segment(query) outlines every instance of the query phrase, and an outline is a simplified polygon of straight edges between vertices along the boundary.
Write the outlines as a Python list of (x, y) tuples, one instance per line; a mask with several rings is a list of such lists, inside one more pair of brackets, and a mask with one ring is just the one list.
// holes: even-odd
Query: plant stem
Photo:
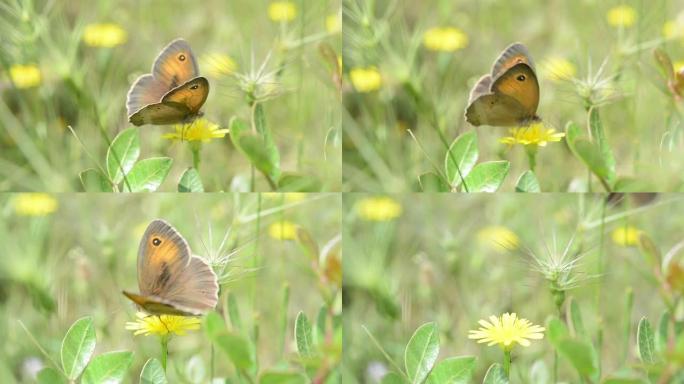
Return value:
[(504, 366), (503, 364), (505, 374), (508, 379), (510, 379), (510, 375), (511, 357), (511, 351), (507, 349), (504, 349)]
[(537, 145), (529, 145), (524, 147), (527, 155), (528, 162), (530, 170), (533, 172), (535, 171), (536, 163), (536, 157), (538, 148)]
[(165, 335), (160, 337), (161, 347), (161, 362), (164, 372), (166, 373), (167, 362), (168, 350), (168, 346), (169, 336)]
[(199, 170), (199, 166), (201, 161), (200, 151), (201, 149), (201, 142), (190, 142), (190, 147), (192, 154), (193, 162), (193, 166), (195, 170)]

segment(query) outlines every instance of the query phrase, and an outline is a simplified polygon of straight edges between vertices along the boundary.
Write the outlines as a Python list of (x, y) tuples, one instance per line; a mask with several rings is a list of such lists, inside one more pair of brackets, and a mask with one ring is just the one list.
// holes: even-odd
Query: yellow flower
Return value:
[(517, 235), (513, 231), (506, 227), (502, 226), (489, 226), (484, 228), (483, 228), (477, 232), (477, 238), (479, 243), (501, 253), (517, 249), (519, 245), (520, 241)]
[(402, 212), (402, 206), (395, 200), (389, 197), (378, 196), (380, 197), (371, 197), (362, 199), (357, 202), (355, 206), (356, 213), (363, 219), (369, 221), (387, 221), (392, 220), (400, 216)]
[(84, 30), (83, 39), (86, 45), (93, 47), (100, 47), (109, 48), (124, 44), (127, 40), (127, 32), (122, 27), (117, 24), (111, 23), (96, 23), (87, 25)]
[(219, 53), (210, 53), (204, 55), (200, 58), (200, 62), (203, 69), (212, 77), (220, 77), (224, 75), (230, 75), (237, 69), (237, 65), (231, 57), (225, 54)]
[(637, 15), (636, 11), (633, 7), (626, 5), (621, 5), (612, 8), (608, 11), (607, 16), (607, 20), (610, 25), (616, 27), (629, 27), (633, 25), (637, 19)]
[(171, 315), (150, 315), (144, 312), (137, 312), (135, 321), (131, 322), (127, 322), (124, 329), (134, 331), (134, 335), (150, 335), (155, 334), (161, 336), (165, 336), (171, 334), (182, 336), (189, 330), (196, 330), (200, 328), (200, 319), (196, 317), (191, 317)]
[(465, 47), (468, 43), (468, 37), (464, 32), (454, 27), (435, 27), (426, 31), (423, 36), (423, 42), (426, 48), (430, 50), (437, 51), (452, 52)]
[(271, 237), (278, 240), (297, 240), (297, 225), (290, 221), (282, 220), (272, 223), (268, 228), (268, 232)]
[(616, 229), (612, 231), (611, 236), (613, 242), (617, 245), (625, 247), (638, 246), (639, 237), (642, 231), (635, 227), (631, 226), (623, 226)]
[(329, 15), (326, 17), (325, 24), (327, 32), (332, 34), (340, 32), (342, 27), (341, 15), (339, 14), (332, 14), (334, 15)]
[(43, 193), (23, 193), (16, 195), (13, 201), (13, 208), (18, 215), (25, 216), (46, 216), (56, 211), (58, 207), (58, 202), (52, 195)]
[(288, 1), (276, 1), (269, 4), (268, 9), (268, 15), (271, 20), (277, 22), (288, 22), (293, 20), (296, 16), (297, 11), (295, 6), (292, 2)]
[(561, 57), (549, 57), (542, 62), (542, 68), (544, 69), (546, 77), (551, 81), (558, 82), (563, 80), (567, 80), (575, 76), (577, 72), (577, 69), (574, 64), (567, 60)]
[(678, 60), (680, 61), (675, 61), (673, 64), (673, 68), (675, 72), (680, 72), (678, 71), (684, 70), (684, 60)]
[(9, 70), (9, 74), (13, 84), (20, 89), (24, 89), (33, 87), (38, 86), (41, 82), (41, 74), (40, 70), (37, 65), (31, 64), (26, 65), (12, 65)]
[(208, 121), (207, 119), (202, 118), (194, 121), (188, 125), (179, 124), (174, 126), (175, 132), (162, 135), (162, 137), (170, 140), (191, 141), (197, 141), (208, 142), (212, 139), (217, 138), (223, 138), (229, 131), (229, 129), (222, 129), (217, 125)]
[(559, 142), (565, 135), (565, 133), (559, 132), (555, 132), (555, 129), (546, 127), (543, 122), (537, 122), (527, 126), (510, 128), (509, 131), (510, 136), (502, 138), (498, 141), (502, 143), (510, 145), (520, 144), (526, 146), (526, 145), (545, 146), (549, 142)]
[(516, 343), (526, 347), (530, 345), (529, 339), (539, 340), (543, 339), (545, 328), (537, 325), (533, 325), (530, 321), (517, 317), (516, 313), (506, 313), (499, 317), (490, 316), (489, 321), (483, 320), (478, 321), (481, 326), (478, 330), (470, 330), (468, 338), (478, 340), (478, 343), (488, 343), (488, 347), (498, 344), (503, 350), (510, 351)]
[(350, 77), (352, 84), (357, 91), (362, 93), (366, 93), (378, 90), (382, 84), (382, 78), (380, 72), (374, 67), (368, 67), (366, 68), (354, 68), (350, 70)]

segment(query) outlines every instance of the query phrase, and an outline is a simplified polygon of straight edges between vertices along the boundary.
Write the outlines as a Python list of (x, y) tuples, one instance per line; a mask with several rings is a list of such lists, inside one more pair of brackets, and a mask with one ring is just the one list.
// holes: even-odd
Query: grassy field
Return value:
[[(340, 190), (341, 173), (340, 101), (335, 60), (331, 59), (341, 48), (340, 2), (299, 0), (290, 2), (255, 1), (238, 3), (212, 0), (197, 4), (185, 1), (85, 1), (11, 0), (0, 4), (1, 59), (0, 90), (0, 191), (82, 191), (85, 177), (88, 190), (138, 190), (134, 180), (117, 181), (109, 168), (107, 150), (116, 136), (132, 126), (126, 119), (126, 92), (137, 77), (148, 72), (159, 51), (176, 37), (188, 40), (200, 64), (200, 74), (209, 78), (210, 92), (204, 107), (204, 124), (185, 140), (173, 140), (163, 137), (177, 132), (173, 126), (145, 126), (131, 131), (138, 145), (139, 159), (162, 158), (166, 161), (154, 163), (155, 179), (140, 190), (176, 191), (183, 173), (194, 166), (206, 191)], [(235, 119), (258, 131), (257, 139), (267, 142), (268, 164), (262, 164), (263, 152), (240, 144), (239, 132), (209, 131), (228, 128)], [(133, 170), (148, 178), (150, 170)], [(262, 173), (269, 167), (269, 181)]]
[[(459, 183), (464, 176), (472, 190), (513, 190), (524, 181), (535, 181), (541, 191), (681, 191), (683, 187), (681, 175), (683, 142), (681, 93), (684, 77), (670, 79), (677, 91), (668, 89), (666, 73), (653, 55), (657, 47), (670, 57), (676, 71), (684, 67), (684, 3), (678, 0), (542, 1), (460, 1), (344, 0), (343, 5), (344, 35), (344, 72), (348, 85), (344, 91), (343, 191), (379, 191), (468, 190)], [(479, 77), (490, 72), (492, 64), (504, 48), (517, 41), (526, 45), (535, 64), (540, 86), (540, 102), (537, 114), (543, 119), (544, 131), (513, 134), (506, 128), (470, 125), (463, 119), (470, 91)], [(448, 149), (456, 139), (468, 134), (464, 139), (473, 147), (466, 154), (455, 145), (450, 156), (464, 168), (459, 176), (455, 167), (444, 167)], [(484, 187), (467, 175), (477, 160), (472, 178), (493, 177), (493, 183)], [(548, 128), (562, 135), (542, 146)], [(500, 141), (509, 136), (508, 145)]]
[[(342, 351), (341, 326), (340, 197), (332, 194), (306, 196), (294, 194), (226, 194), (141, 196), (7, 194), (0, 196), (0, 253), (6, 256), (0, 259), (0, 335), (0, 382), (34, 383), (37, 372), (46, 367), (65, 372), (62, 340), (72, 324), (84, 317), (90, 320), (97, 343), (89, 364), (96, 365), (98, 357), (112, 351), (123, 351), (128, 360), (112, 369), (125, 383), (137, 382), (143, 365), (151, 358), (160, 359), (160, 335), (135, 336), (125, 327), (136, 320), (136, 306), (121, 294), (122, 289), (138, 293), (136, 266), (137, 249), (143, 232), (152, 219), (161, 218), (172, 224), (187, 240), (194, 254), (206, 259), (218, 276), (220, 291), (218, 308), (201, 319), (200, 329), (187, 331), (183, 336), (172, 335), (168, 343), (167, 379), (172, 383), (275, 383), (287, 379), (294, 383), (317, 382), (339, 382), (338, 364)], [(295, 324), (299, 335), (308, 334), (308, 349), (295, 339)], [(211, 335), (223, 321), (227, 324), (218, 339)], [(88, 367), (78, 383), (103, 382), (88, 379)], [(39, 382), (44, 383), (63, 383), (63, 379)], [(230, 341), (228, 349), (220, 337)], [(308, 319), (309, 333), (304, 319)]]
[[(548, 194), (532, 197), (528, 195), (466, 196), (456, 199), (443, 195), (412, 194), (380, 198), (359, 193), (344, 197), (343, 244), (346, 255), (344, 261), (344, 318), (345, 382), (374, 383), (383, 378), (383, 383), (422, 382), (404, 359), (421, 338), (411, 335), (425, 323), (438, 341), (421, 345), (427, 371), (437, 372), (441, 361), (448, 368), (450, 358), (461, 357), (461, 366), (451, 382), (430, 376), (426, 382), (480, 383), (492, 364), (504, 361), (503, 347), (478, 344), (469, 338), (469, 331), (480, 328), (479, 320), (512, 312), (546, 329), (541, 340), (531, 340), (528, 348), (513, 343), (510, 383), (681, 383), (684, 369), (684, 337), (682, 331), (682, 233), (678, 216), (669, 213), (684, 210), (684, 202), (679, 195), (631, 196), (620, 202), (607, 203), (603, 195)], [(656, 332), (655, 342), (644, 344), (648, 322)]]

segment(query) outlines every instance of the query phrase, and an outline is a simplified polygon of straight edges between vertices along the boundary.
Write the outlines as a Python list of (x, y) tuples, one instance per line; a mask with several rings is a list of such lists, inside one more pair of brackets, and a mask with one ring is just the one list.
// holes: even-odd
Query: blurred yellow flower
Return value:
[(83, 39), (86, 45), (93, 47), (100, 47), (109, 48), (124, 44), (127, 40), (127, 32), (122, 27), (117, 24), (111, 23), (96, 23), (87, 25), (84, 30)]
[(518, 144), (526, 146), (528, 145), (545, 146), (549, 142), (559, 142), (566, 134), (562, 132), (557, 132), (552, 128), (546, 128), (543, 122), (537, 122), (527, 126), (510, 128), (509, 131), (510, 136), (502, 138), (498, 141), (505, 144), (512, 145)]
[(426, 31), (423, 36), (423, 42), (426, 48), (430, 50), (437, 51), (452, 52), (465, 47), (468, 43), (468, 36), (462, 31), (454, 27), (435, 27)]
[(639, 237), (642, 231), (635, 227), (631, 226), (623, 226), (616, 229), (612, 231), (611, 236), (613, 242), (617, 245), (625, 247), (630, 247), (637, 246), (639, 241)]
[(46, 216), (56, 211), (58, 207), (58, 202), (52, 195), (44, 193), (22, 193), (15, 196), (12, 204), (15, 212), (19, 215), (24, 216)]
[(389, 197), (380, 196), (376, 197), (370, 197), (359, 200), (355, 205), (355, 211), (362, 219), (370, 221), (387, 221), (392, 220), (400, 216), (402, 212), (402, 207), (400, 203)]
[(290, 221), (285, 220), (281, 220), (273, 223), (268, 227), (268, 234), (273, 238), (279, 240), (297, 240), (297, 225)]
[(520, 241), (517, 235), (513, 231), (506, 227), (502, 226), (488, 226), (479, 230), (476, 235), (479, 243), (484, 246), (501, 253), (517, 249), (519, 245)]
[(382, 84), (382, 78), (380, 72), (374, 67), (362, 68), (359, 67), (350, 69), (350, 77), (352, 84), (357, 91), (361, 93), (366, 93), (378, 90)]
[(220, 77), (224, 75), (230, 75), (237, 69), (237, 65), (231, 57), (222, 53), (208, 53), (200, 57), (200, 63), (203, 69), (212, 77)]
[(200, 319), (196, 317), (192, 317), (169, 315), (150, 315), (144, 312), (137, 312), (135, 321), (131, 322), (127, 322), (124, 329), (134, 331), (134, 335), (154, 335), (165, 336), (171, 334), (175, 334), (181, 336), (185, 335), (187, 331), (200, 329)]
[(329, 15), (326, 17), (325, 24), (327, 32), (331, 33), (331, 34), (340, 32), (342, 28), (342, 24), (341, 15), (339, 14), (332, 14), (334, 15)]
[(637, 14), (636, 10), (632, 7), (627, 5), (621, 5), (612, 8), (608, 11), (607, 16), (607, 20), (610, 25), (616, 27), (631, 27), (635, 22), (637, 18)]
[(673, 62), (673, 68), (675, 72), (680, 72), (678, 71), (684, 70), (684, 60), (680, 60)]
[(573, 63), (561, 57), (549, 57), (542, 61), (542, 68), (544, 69), (546, 77), (553, 82), (557, 82), (570, 79), (576, 75), (577, 69)]
[(170, 140), (191, 141), (197, 141), (208, 142), (212, 139), (217, 138), (223, 138), (229, 131), (229, 129), (220, 129), (220, 127), (204, 118), (200, 118), (187, 125), (179, 124), (174, 126), (175, 132), (162, 135), (162, 137)]
[(271, 20), (277, 22), (288, 22), (293, 20), (296, 16), (297, 11), (295, 4), (290, 1), (276, 1), (269, 4), (268, 9), (268, 15)]
[(516, 313), (504, 313), (501, 317), (490, 316), (489, 321), (481, 320), (478, 323), (482, 326), (477, 330), (470, 330), (468, 338), (476, 340), (479, 343), (488, 343), (489, 347), (497, 344), (506, 351), (510, 351), (514, 347), (516, 343), (526, 347), (530, 345), (530, 341), (527, 339), (538, 340), (543, 339), (545, 328), (538, 325), (534, 325), (526, 319), (518, 318)]
[(16, 88), (23, 89), (29, 88), (37, 86), (41, 83), (41, 72), (37, 65), (31, 64), (27, 65), (12, 65), (9, 70), (10, 79)]

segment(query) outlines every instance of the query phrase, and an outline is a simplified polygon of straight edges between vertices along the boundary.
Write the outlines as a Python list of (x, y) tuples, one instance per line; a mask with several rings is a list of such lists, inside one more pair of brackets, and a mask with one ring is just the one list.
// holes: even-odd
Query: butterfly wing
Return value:
[(181, 316), (200, 316), (202, 313), (189, 308), (180, 308), (169, 301), (155, 296), (145, 296), (125, 291), (123, 291), (123, 294), (135, 303), (149, 314), (159, 315), (163, 314)]
[(196, 59), (192, 52), (189, 44), (183, 39), (176, 39), (164, 48), (156, 59), (152, 67), (152, 76), (167, 87), (166, 91), (170, 90), (179, 86), (198, 76), (199, 71)]
[(184, 104), (172, 102), (160, 102), (155, 104), (147, 105), (129, 117), (129, 121), (134, 125), (139, 126), (147, 124), (162, 125), (175, 124), (184, 121), (192, 113)]
[(209, 84), (207, 79), (203, 77), (197, 77), (170, 91), (165, 95), (163, 96), (162, 101), (164, 103), (172, 102), (181, 104), (187, 107), (191, 115), (197, 114), (207, 98), (209, 90)]
[(483, 95), (488, 94), (491, 92), (492, 79), (490, 75), (483, 75), (478, 81), (471, 91), (469, 97), (468, 105), (470, 104), (479, 97)]
[(492, 93), (505, 95), (513, 98), (522, 106), (524, 119), (530, 119), (535, 117), (539, 101), (539, 85), (535, 74), (532, 68), (528, 65), (524, 63), (518, 63), (494, 80), (491, 87)]
[(152, 104), (159, 103), (163, 96), (168, 92), (168, 88), (164, 84), (157, 80), (152, 75), (148, 74), (139, 77), (132, 85), (127, 95), (127, 100), (126, 104), (127, 108), (127, 114), (129, 117), (146, 106)]
[(178, 284), (169, 286), (168, 291), (164, 292), (163, 299), (167, 300), (175, 307), (187, 311), (192, 311), (196, 313), (204, 313), (212, 309), (216, 306), (218, 299), (218, 285), (216, 275), (208, 264), (201, 258), (197, 256), (192, 256), (188, 265), (181, 272), (177, 279)]
[(510, 68), (520, 63), (527, 64), (533, 71), (535, 67), (534, 63), (525, 45), (521, 43), (513, 43), (506, 48), (500, 55), (494, 63), (491, 74), (494, 79), (498, 78)]
[(512, 126), (519, 125), (520, 121), (524, 120), (524, 108), (512, 97), (502, 94), (492, 94), (481, 95), (471, 103), (465, 113), (466, 121), (475, 126), (485, 125), (496, 126)]

